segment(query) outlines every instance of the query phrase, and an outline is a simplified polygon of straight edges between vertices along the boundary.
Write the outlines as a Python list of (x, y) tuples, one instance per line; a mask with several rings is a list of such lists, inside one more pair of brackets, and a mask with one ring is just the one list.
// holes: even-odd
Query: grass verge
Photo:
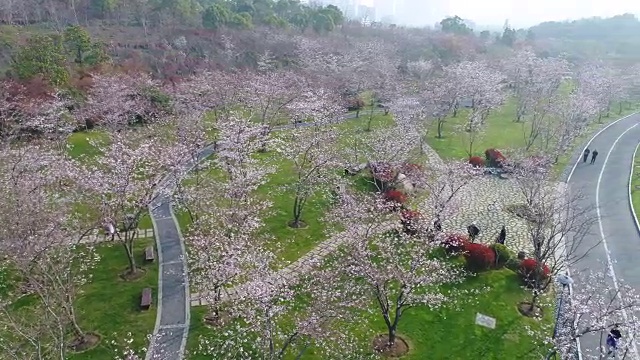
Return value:
[[(410, 308), (405, 314), (399, 326), (399, 334), (411, 344), (410, 352), (402, 359), (484, 359), (491, 360), (514, 359), (538, 359), (545, 349), (540, 347), (537, 339), (531, 338), (527, 329), (541, 330), (543, 326), (548, 327), (553, 323), (553, 309), (545, 308), (543, 319), (532, 319), (521, 316), (516, 307), (519, 302), (529, 300), (530, 293), (522, 289), (517, 275), (512, 270), (502, 269), (486, 272), (466, 279), (464, 283), (457, 288), (479, 293), (472, 298), (464, 299), (459, 306), (449, 306), (435, 310), (423, 307)], [(192, 308), (190, 334), (187, 345), (188, 360), (202, 360), (211, 358), (197, 352), (201, 339), (214, 336), (220, 330), (214, 330), (203, 325), (203, 318), (206, 313), (206, 307)], [(364, 334), (368, 334), (371, 328), (376, 333), (386, 333), (386, 327), (376, 308), (371, 315), (350, 319), (353, 324), (361, 324)], [(475, 324), (475, 319), (477, 312), (496, 318), (496, 329), (488, 329)], [(301, 359), (310, 360), (321, 360), (320, 355), (315, 355), (312, 348)]]
[[(153, 334), (156, 317), (158, 267), (157, 263), (145, 264), (143, 260), (145, 247), (154, 244), (154, 239), (142, 239), (135, 244), (134, 251), (138, 259), (138, 265), (146, 271), (143, 277), (135, 281), (127, 282), (120, 279), (119, 274), (126, 270), (128, 263), (122, 247), (115, 245), (100, 245), (97, 251), (100, 256), (100, 260), (93, 272), (92, 281), (83, 287), (83, 292), (77, 303), (78, 318), (84, 330), (99, 333), (102, 337), (101, 343), (94, 349), (69, 356), (69, 360), (112, 360), (117, 355), (121, 355), (122, 348), (128, 333), (132, 334), (133, 342), (130, 348), (137, 349), (148, 347), (147, 335)], [(152, 288), (154, 298), (153, 305), (149, 311), (143, 311), (139, 310), (141, 291), (147, 287)], [(118, 345), (113, 345), (110, 341), (116, 341)]]
[(640, 216), (640, 171), (637, 169), (640, 169), (640, 157), (637, 147), (633, 155), (633, 166), (631, 178), (631, 199), (633, 210), (636, 216)]

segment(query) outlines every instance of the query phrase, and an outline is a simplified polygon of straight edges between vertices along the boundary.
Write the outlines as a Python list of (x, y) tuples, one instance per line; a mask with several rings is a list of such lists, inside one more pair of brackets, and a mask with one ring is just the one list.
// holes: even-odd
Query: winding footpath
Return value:
[[(155, 235), (158, 253), (159, 271), (157, 302), (157, 316), (154, 330), (145, 360), (176, 360), (183, 359), (189, 330), (190, 318), (191, 295), (189, 291), (189, 285), (185, 246), (178, 222), (172, 208), (171, 190), (175, 187), (175, 181), (172, 176), (167, 176), (159, 186), (156, 196), (149, 206), (149, 210)], [(189, 171), (198, 163), (205, 159), (215, 152), (215, 145), (211, 144), (201, 150), (196, 159), (185, 160), (181, 169)], [(273, 131), (277, 131), (312, 125), (312, 123), (299, 123), (273, 127)], [(330, 249), (332, 244), (325, 244), (325, 246), (319, 246), (316, 252), (325, 252), (324, 248)], [(344, 121), (355, 118), (355, 114), (348, 114), (339, 120)], [(193, 305), (199, 305), (203, 302), (198, 299)], [(362, 113), (360, 118), (366, 118), (367, 114)]]
[[(590, 227), (585, 237), (576, 249), (576, 254), (589, 253), (573, 265), (571, 270), (576, 274), (585, 270), (608, 271), (611, 279), (610, 288), (617, 289), (621, 278), (628, 285), (640, 291), (640, 271), (638, 271), (638, 258), (640, 254), (640, 231), (631, 206), (629, 189), (630, 183), (630, 171), (640, 172), (640, 168), (633, 169), (633, 155), (640, 138), (640, 114), (633, 114), (620, 119), (609, 125), (596, 134), (586, 146), (592, 151), (597, 149), (599, 154), (594, 165), (590, 165), (590, 159), (584, 164), (581, 155), (566, 178), (570, 191), (580, 194), (581, 205), (589, 209)], [(594, 355), (587, 349), (596, 349), (600, 341), (600, 334), (585, 337), (581, 340), (583, 356)], [(579, 275), (575, 280), (576, 291), (598, 291), (588, 286), (582, 286)], [(634, 341), (627, 358), (640, 359), (637, 347)], [(624, 318), (630, 318), (638, 314), (623, 313)]]

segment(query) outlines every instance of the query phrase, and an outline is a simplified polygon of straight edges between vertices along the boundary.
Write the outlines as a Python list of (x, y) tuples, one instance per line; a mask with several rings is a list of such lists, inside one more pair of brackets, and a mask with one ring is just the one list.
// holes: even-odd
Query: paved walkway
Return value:
[[(598, 149), (599, 155), (594, 165), (580, 161), (567, 181), (570, 191), (582, 193), (581, 206), (591, 210), (589, 216), (594, 220), (586, 237), (576, 250), (578, 254), (589, 251), (587, 256), (571, 267), (575, 280), (574, 291), (598, 291), (592, 287), (580, 283), (580, 272), (584, 270), (608, 271), (611, 276), (611, 287), (616, 288), (619, 279), (624, 279), (626, 284), (640, 291), (640, 273), (637, 266), (640, 253), (640, 236), (631, 211), (629, 200), (628, 184), (634, 150), (640, 137), (640, 113), (622, 119), (607, 128), (594, 138), (588, 146), (590, 150)], [(600, 343), (600, 334), (582, 338), (582, 351), (585, 356), (593, 353)], [(628, 356), (633, 359), (640, 359), (639, 355), (634, 349)], [(630, 317), (638, 314), (626, 314)]]
[[(161, 183), (156, 197), (149, 207), (150, 214), (154, 227), (158, 252), (159, 266), (159, 287), (157, 305), (157, 317), (154, 332), (145, 360), (174, 360), (183, 359), (189, 327), (190, 317), (190, 300), (186, 253), (180, 229), (172, 209), (170, 192), (175, 186), (175, 179), (170, 175)], [(214, 144), (201, 149), (196, 162), (187, 158), (183, 164), (183, 169), (190, 170), (198, 163), (214, 153)], [(273, 130), (281, 130), (311, 125), (309, 123), (275, 126)], [(355, 114), (348, 114), (343, 117), (342, 121), (355, 118)]]

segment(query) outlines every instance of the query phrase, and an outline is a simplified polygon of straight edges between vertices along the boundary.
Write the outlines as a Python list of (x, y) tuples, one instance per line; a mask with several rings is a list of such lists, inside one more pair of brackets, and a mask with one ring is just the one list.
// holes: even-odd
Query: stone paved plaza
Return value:
[(453, 217), (442, 222), (444, 231), (460, 232), (466, 234), (468, 225), (474, 221), (481, 231), (475, 241), (487, 244), (495, 242), (502, 226), (506, 227), (507, 234), (505, 245), (514, 251), (523, 251), (530, 253), (532, 246), (528, 236), (526, 220), (516, 216), (506, 210), (507, 205), (524, 204), (524, 198), (514, 181), (502, 179), (494, 176), (483, 176), (475, 180), (462, 189), (458, 195), (461, 206)]

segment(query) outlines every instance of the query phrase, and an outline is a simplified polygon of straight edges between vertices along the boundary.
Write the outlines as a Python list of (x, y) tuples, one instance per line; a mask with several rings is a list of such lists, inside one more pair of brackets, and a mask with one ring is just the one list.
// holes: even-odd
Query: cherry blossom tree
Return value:
[(189, 246), (189, 254), (192, 282), (209, 303), (212, 313), (209, 320), (215, 323), (222, 322), (221, 312), (224, 302), (225, 291), (240, 277), (244, 277), (257, 265), (269, 260), (256, 248), (261, 246), (259, 230), (262, 225), (262, 213), (271, 205), (255, 195), (255, 190), (266, 181), (266, 175), (273, 170), (253, 157), (266, 140), (262, 126), (254, 123), (246, 117), (233, 116), (219, 121), (220, 135), (219, 150), (213, 162), (214, 167), (223, 170), (223, 176), (209, 179), (205, 184), (189, 187), (192, 197), (199, 199), (197, 210), (202, 214), (190, 227), (185, 239)]
[(282, 122), (286, 114), (286, 106), (298, 98), (303, 91), (305, 84), (305, 79), (297, 74), (290, 71), (268, 71), (255, 73), (250, 75), (243, 84), (243, 103), (250, 112), (260, 123), (265, 126), (265, 131), (270, 132), (272, 128)]
[(86, 191), (85, 203), (93, 205), (98, 213), (95, 221), (99, 221), (112, 240), (118, 239), (125, 251), (129, 262), (128, 276), (138, 275), (133, 247), (134, 241), (137, 237), (137, 227), (141, 218), (147, 214), (147, 210), (155, 196), (156, 191), (160, 189), (161, 181), (187, 156), (180, 145), (167, 139), (162, 127), (150, 127), (134, 131), (111, 132), (107, 141), (91, 141), (92, 145), (102, 153), (92, 162), (89, 158), (81, 162), (85, 175), (81, 182)]
[[(581, 198), (580, 194), (569, 192), (564, 185), (551, 181), (550, 174), (550, 159), (542, 157), (530, 157), (516, 161), (512, 174), (524, 202), (514, 213), (526, 220), (527, 234), (532, 250), (530, 256), (535, 262), (535, 268), (532, 273), (526, 275), (526, 286), (532, 290), (532, 297), (530, 302), (521, 305), (521, 309), (525, 314), (535, 316), (537, 312), (536, 307), (540, 296), (551, 284), (553, 278), (584, 257), (592, 247), (587, 246), (583, 241), (589, 229), (593, 219), (589, 215), (589, 211), (580, 205)], [(586, 246), (587, 252), (583, 250)]]
[[(556, 334), (551, 340), (553, 350), (563, 358), (571, 358), (577, 353), (576, 340), (581, 339), (582, 358), (587, 359), (603, 359), (607, 353), (606, 340), (609, 331), (615, 326), (624, 334), (616, 351), (617, 359), (632, 358), (640, 330), (640, 322), (636, 314), (640, 306), (640, 297), (634, 288), (619, 279), (615, 286), (611, 286), (610, 270), (604, 264), (602, 270), (586, 270), (573, 274), (574, 284), (572, 293), (563, 289), (562, 293), (564, 305), (560, 312), (556, 326)], [(548, 339), (549, 334), (541, 334)]]
[(567, 61), (561, 58), (548, 58), (542, 59), (537, 57), (532, 50), (528, 48), (514, 50), (512, 55), (502, 61), (502, 68), (508, 80), (509, 86), (514, 93), (517, 104), (516, 117), (516, 121), (522, 121), (525, 115), (534, 115), (536, 108), (549, 99), (553, 98), (562, 83), (564, 77), (570, 74), (570, 68)]
[[(3, 358), (23, 359), (67, 358), (70, 349), (80, 350), (95, 344), (99, 338), (80, 327), (75, 306), (81, 286), (91, 279), (89, 272), (97, 260), (91, 244), (80, 243), (90, 229), (83, 230), (83, 225), (71, 210), (76, 198), (76, 190), (73, 184), (76, 179), (75, 165), (58, 152), (42, 145), (31, 144), (27, 147), (4, 147), (0, 155), (0, 181), (3, 200), (0, 204), (0, 220), (5, 224), (0, 231), (0, 252), (4, 255), (0, 262), (0, 269), (8, 269), (15, 277), (16, 284), (23, 287), (0, 296), (0, 354)], [(27, 305), (19, 305), (17, 301), (24, 295), (34, 300)]]
[(188, 77), (182, 81), (166, 85), (164, 89), (173, 99), (174, 107), (180, 114), (189, 114), (196, 117), (206, 116), (207, 112), (211, 112), (216, 119), (227, 114), (237, 105), (241, 103), (242, 97), (243, 85), (247, 80), (243, 75), (231, 72), (213, 71), (204, 71)]
[(460, 192), (472, 182), (476, 178), (482, 174), (480, 169), (476, 169), (466, 162), (447, 162), (439, 163), (431, 160), (424, 171), (425, 175), (420, 186), (427, 190), (428, 196), (417, 207), (424, 216), (431, 216), (432, 222), (436, 222), (440, 223), (445, 219), (453, 215), (457, 212), (461, 205), (459, 197)]
[(333, 286), (340, 275), (329, 268), (321, 269), (314, 265), (306, 268), (305, 275), (295, 278), (284, 276), (271, 268), (268, 263), (264, 263), (252, 272), (246, 284), (239, 287), (231, 297), (234, 306), (232, 310), (234, 316), (241, 320), (228, 323), (223, 331), (201, 339), (200, 352), (216, 358), (256, 358), (277, 360), (287, 358), (301, 358), (310, 350), (324, 358), (350, 358), (365, 359), (374, 357), (362, 348), (357, 340), (348, 329), (352, 309), (364, 306), (363, 298), (350, 293), (345, 293)]
[(334, 168), (340, 165), (341, 160), (336, 150), (339, 134), (334, 125), (338, 117), (343, 111), (330, 94), (322, 90), (305, 93), (301, 101), (292, 102), (288, 107), (289, 113), (294, 122), (304, 119), (313, 119), (312, 123), (307, 126), (295, 128), (278, 135), (277, 150), (284, 158), (292, 163), (297, 178), (291, 185), (291, 190), (294, 195), (293, 218), (289, 225), (295, 228), (304, 226), (302, 219), (302, 213), (310, 196), (323, 188), (335, 176)]
[(5, 81), (0, 83), (0, 137), (14, 137), (26, 133), (39, 134), (56, 132), (64, 129), (71, 125), (64, 117), (68, 112), (65, 106), (66, 102), (60, 94), (53, 90), (46, 88), (36, 92), (24, 85), (16, 82)]
[(462, 272), (442, 260), (430, 256), (438, 245), (428, 237), (407, 235), (402, 231), (402, 227), (395, 214), (389, 212), (387, 202), (376, 194), (364, 194), (350, 193), (344, 195), (340, 205), (331, 214), (329, 218), (339, 223), (344, 230), (341, 234), (349, 239), (347, 247), (339, 261), (346, 275), (344, 288), (364, 294), (375, 301), (387, 328), (387, 334), (383, 339), (379, 350), (384, 352), (395, 347), (399, 325), (407, 309), (417, 306), (425, 306), (434, 309), (446, 302), (448, 297), (438, 289), (440, 285), (457, 282), (462, 279)]
[(542, 146), (548, 155), (554, 157), (554, 163), (557, 163), (559, 157), (570, 149), (574, 141), (579, 137), (590, 122), (599, 112), (597, 101), (583, 91), (582, 87), (578, 87), (570, 94), (565, 96), (557, 97), (551, 105), (550, 114), (551, 116), (547, 118), (541, 138), (545, 142)]
[(152, 123), (161, 118), (168, 110), (168, 99), (163, 99), (163, 95), (160, 91), (160, 85), (151, 78), (149, 74), (140, 73), (135, 75), (123, 74), (103, 75), (93, 74), (93, 87), (88, 92), (86, 101), (83, 107), (75, 113), (79, 123), (91, 128), (96, 124), (104, 123), (114, 126), (123, 126), (141, 123)]

